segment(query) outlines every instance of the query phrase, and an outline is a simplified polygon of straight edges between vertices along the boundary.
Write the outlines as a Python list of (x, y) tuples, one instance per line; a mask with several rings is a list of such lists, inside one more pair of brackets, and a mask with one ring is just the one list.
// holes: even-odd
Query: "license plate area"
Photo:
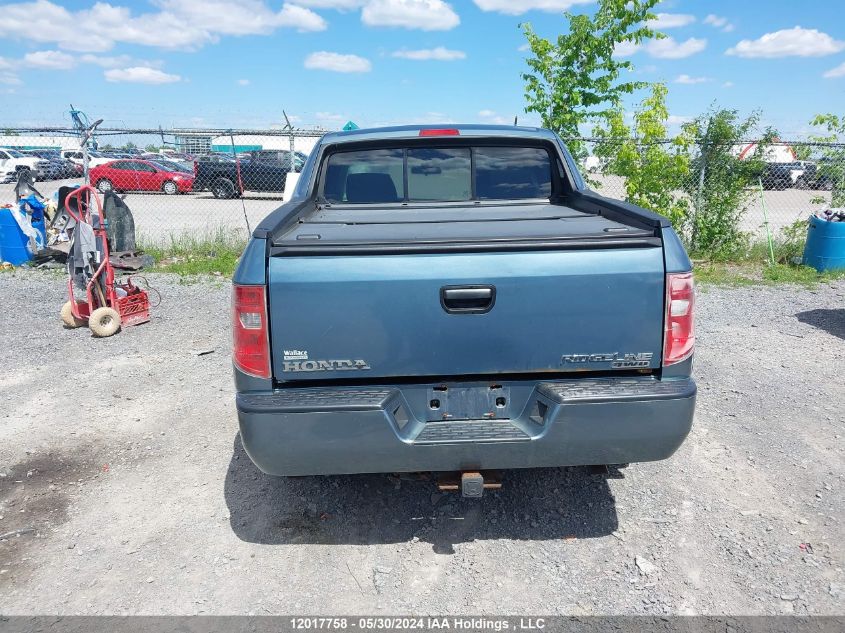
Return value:
[(511, 417), (510, 388), (494, 383), (489, 385), (469, 387), (452, 387), (448, 385), (440, 385), (428, 388), (427, 393), (428, 404), (427, 413), (427, 421), (447, 420), (507, 419)]

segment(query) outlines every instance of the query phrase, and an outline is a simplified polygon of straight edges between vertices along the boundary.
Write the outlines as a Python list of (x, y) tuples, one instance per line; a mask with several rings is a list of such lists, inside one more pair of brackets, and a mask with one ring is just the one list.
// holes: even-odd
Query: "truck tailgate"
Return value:
[(463, 252), (326, 256), (278, 256), (269, 258), (269, 303), (274, 376), (278, 380), (376, 379), (393, 377), (444, 376), (648, 368), (660, 367), (663, 338), (664, 264), (661, 246), (605, 249), (467, 253)]

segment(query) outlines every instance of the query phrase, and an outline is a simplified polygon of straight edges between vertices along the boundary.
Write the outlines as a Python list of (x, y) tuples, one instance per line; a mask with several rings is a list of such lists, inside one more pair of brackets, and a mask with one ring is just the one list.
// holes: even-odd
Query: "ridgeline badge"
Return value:
[(649, 367), (654, 354), (650, 352), (643, 353), (627, 354), (615, 353), (591, 354), (575, 354), (563, 355), (561, 359), (562, 364), (602, 363), (606, 362), (610, 363), (610, 367), (614, 369), (645, 368)]

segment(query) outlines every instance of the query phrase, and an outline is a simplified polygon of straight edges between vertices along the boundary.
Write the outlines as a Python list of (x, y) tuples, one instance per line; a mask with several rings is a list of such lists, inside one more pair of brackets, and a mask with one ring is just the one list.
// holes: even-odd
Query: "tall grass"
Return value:
[(801, 263), (807, 232), (807, 220), (800, 220), (784, 228), (773, 237), (771, 253), (767, 240), (749, 241), (730, 255), (728, 259), (711, 259), (702, 254), (694, 255), (696, 277), (700, 281), (717, 285), (737, 285), (789, 283), (811, 286), (832, 280), (845, 278), (845, 271), (836, 271), (821, 273)]
[(249, 238), (244, 230), (224, 227), (172, 234), (165, 240), (151, 240), (143, 235), (139, 239), (139, 248), (154, 258), (156, 270), (184, 275), (209, 274), (232, 275)]

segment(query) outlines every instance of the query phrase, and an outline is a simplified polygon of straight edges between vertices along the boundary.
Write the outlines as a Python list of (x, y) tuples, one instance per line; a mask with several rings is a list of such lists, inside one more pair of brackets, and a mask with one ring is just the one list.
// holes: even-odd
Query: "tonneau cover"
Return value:
[(275, 246), (297, 246), (327, 244), (351, 244), (516, 240), (537, 239), (581, 239), (654, 237), (653, 229), (639, 228), (618, 222), (599, 215), (579, 211), (567, 206), (545, 202), (528, 203), (459, 205), (414, 205), (385, 207), (371, 206), (323, 206), (307, 216), (274, 241)]

